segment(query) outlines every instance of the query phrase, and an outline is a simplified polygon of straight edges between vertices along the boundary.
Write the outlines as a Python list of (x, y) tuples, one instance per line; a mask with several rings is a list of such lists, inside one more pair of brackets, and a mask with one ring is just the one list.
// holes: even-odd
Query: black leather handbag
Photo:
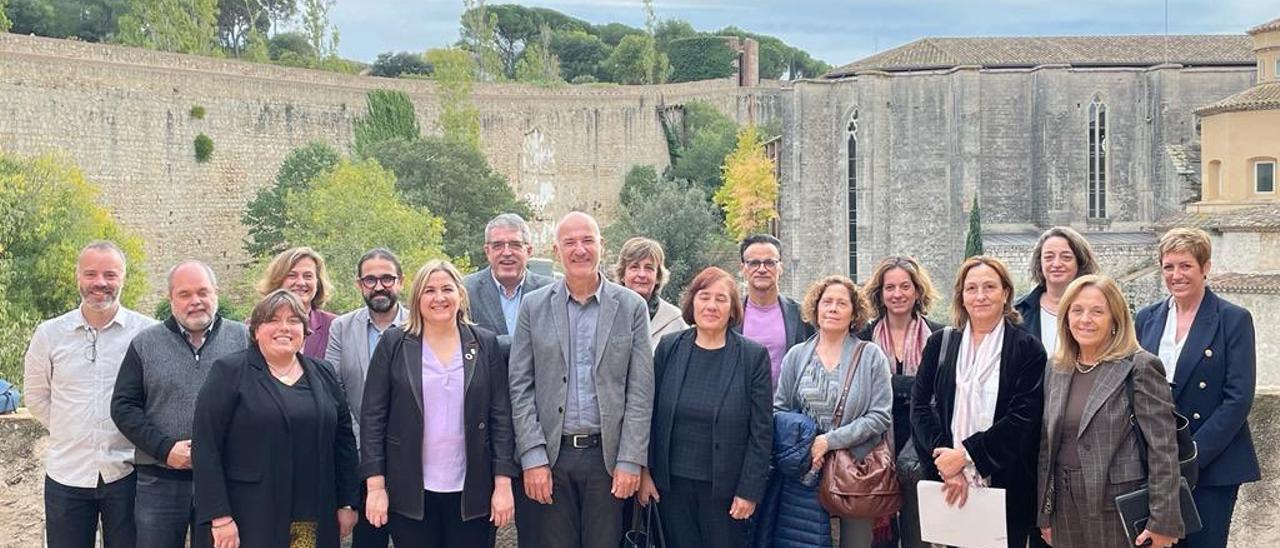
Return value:
[(635, 518), (632, 523), (632, 529), (624, 533), (621, 544), (622, 548), (665, 548), (666, 544), (661, 522), (657, 501), (651, 501), (646, 508), (636, 504)]
[[(1189, 430), (1189, 421), (1174, 409), (1174, 415), (1180, 472), (1179, 485), (1180, 512), (1184, 527), (1184, 535), (1189, 535), (1202, 530), (1202, 523), (1191, 492), (1198, 478), (1198, 452)], [(1144, 485), (1137, 490), (1116, 497), (1115, 503), (1127, 536), (1132, 544), (1145, 528), (1150, 516), (1148, 486)], [(1132, 373), (1126, 380), (1126, 390), (1129, 401), (1131, 425), (1136, 435), (1140, 459), (1145, 477), (1149, 474), (1147, 455), (1147, 444), (1133, 408), (1135, 388)]]

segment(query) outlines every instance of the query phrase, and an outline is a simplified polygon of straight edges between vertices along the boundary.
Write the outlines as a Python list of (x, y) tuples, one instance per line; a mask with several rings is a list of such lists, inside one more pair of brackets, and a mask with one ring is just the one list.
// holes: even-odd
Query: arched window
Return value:
[(1087, 184), (1088, 218), (1093, 219), (1105, 219), (1107, 214), (1107, 107), (1100, 97), (1095, 96), (1088, 109), (1088, 180)]
[(848, 202), (848, 274), (851, 279), (857, 279), (857, 231), (858, 203), (857, 199), (858, 177), (857, 169), (858, 121), (857, 111), (855, 110), (851, 117), (847, 130), (847, 161), (848, 171), (847, 180)]

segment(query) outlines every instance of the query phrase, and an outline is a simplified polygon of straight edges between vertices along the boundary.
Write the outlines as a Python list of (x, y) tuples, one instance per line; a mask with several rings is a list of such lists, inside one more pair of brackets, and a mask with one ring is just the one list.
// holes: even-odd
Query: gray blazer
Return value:
[[(355, 437), (359, 441), (359, 423), (365, 383), (372, 350), (368, 345), (367, 326), (370, 316), (368, 307), (361, 307), (334, 319), (330, 326), (329, 336), (324, 357), (326, 361), (334, 367), (337, 379), (345, 394), (353, 419), (352, 423)], [(395, 324), (403, 327), (408, 318), (408, 311), (403, 305), (397, 305), (399, 310)]]
[[(499, 293), (490, 266), (462, 278), (463, 284), (468, 293), (471, 320), (477, 325), (491, 331), (498, 336), (499, 343), (504, 351), (509, 348), (512, 334), (508, 333)], [(523, 290), (525, 298), (535, 290), (553, 283), (553, 278), (526, 270)]]
[[(1150, 490), (1150, 520), (1146, 528), (1154, 532), (1178, 538), (1184, 537), (1179, 504), (1179, 468), (1173, 416), (1172, 394), (1159, 358), (1143, 350), (1139, 350), (1130, 357), (1100, 364), (1095, 374), (1099, 375), (1088, 397), (1078, 434), (1085, 496), (1089, 502), (1086, 506), (1101, 512), (1114, 512), (1115, 485), (1146, 480)], [(1049, 527), (1054, 509), (1053, 473), (1057, 467), (1058, 439), (1073, 371), (1065, 372), (1050, 368), (1045, 383), (1045, 403), (1039, 457), (1038, 500), (1041, 501), (1037, 519), (1038, 527)], [(1125, 383), (1131, 372), (1134, 384), (1133, 410), (1148, 444), (1148, 475), (1145, 479), (1139, 455), (1136, 434), (1130, 422), (1130, 408)]]
[[(600, 291), (600, 307), (596, 333), (596, 357), (593, 373), (601, 422), (602, 447), (606, 468), (611, 474), (619, 461), (647, 466), (654, 380), (647, 305), (639, 295), (606, 279)], [(568, 347), (568, 292), (564, 279), (525, 295), (521, 304), (516, 333), (512, 337), (509, 368), (510, 389), (518, 458), (533, 449), (544, 445), (549, 465), (554, 466), (560, 447), (567, 401)]]

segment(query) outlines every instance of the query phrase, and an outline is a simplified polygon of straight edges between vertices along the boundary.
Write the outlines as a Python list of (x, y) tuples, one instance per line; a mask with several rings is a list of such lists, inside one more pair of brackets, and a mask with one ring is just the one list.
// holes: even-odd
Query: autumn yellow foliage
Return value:
[(758, 131), (752, 124), (739, 131), (736, 148), (726, 157), (722, 168), (724, 183), (714, 196), (712, 200), (724, 210), (726, 230), (732, 238), (740, 240), (751, 234), (767, 231), (768, 223), (778, 217), (776, 205), (778, 199), (779, 187), (775, 172), (774, 162), (765, 155), (764, 144)]

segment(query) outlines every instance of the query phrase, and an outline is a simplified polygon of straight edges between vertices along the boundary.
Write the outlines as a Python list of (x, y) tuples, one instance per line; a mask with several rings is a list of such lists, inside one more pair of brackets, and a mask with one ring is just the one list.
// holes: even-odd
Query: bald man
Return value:
[(646, 302), (637, 294), (605, 279), (598, 270), (604, 242), (594, 218), (576, 211), (558, 221), (553, 251), (564, 271), (564, 279), (527, 294), (521, 303), (511, 349), (509, 378), (518, 455), (524, 472), (523, 486), (539, 523), (537, 545), (552, 548), (616, 548), (621, 540), (623, 502), (638, 489), (640, 468), (647, 465), (653, 386), (653, 369)]

